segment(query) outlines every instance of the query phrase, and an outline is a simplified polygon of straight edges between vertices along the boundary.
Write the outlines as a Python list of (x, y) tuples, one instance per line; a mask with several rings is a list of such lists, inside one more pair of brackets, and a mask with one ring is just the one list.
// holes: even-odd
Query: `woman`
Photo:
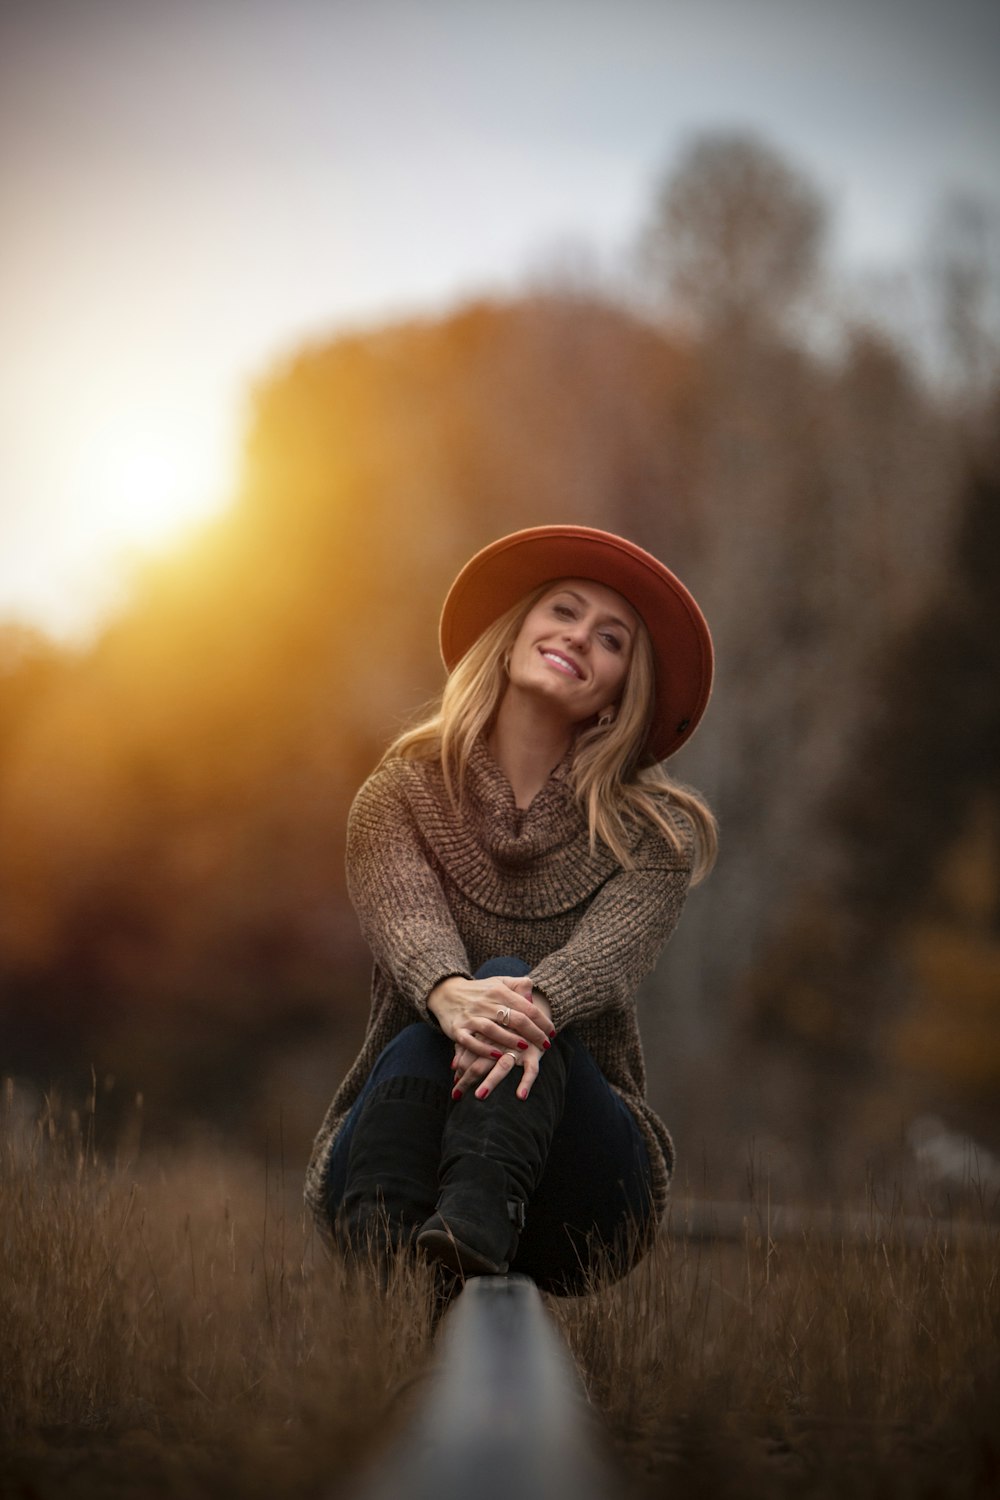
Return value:
[(472, 558), (452, 585), (440, 620), (442, 652), (450, 674), (438, 712), (396, 741), (359, 793), (350, 813), (347, 846), (349, 892), (375, 960), (371, 1016), (361, 1052), (338, 1091), (316, 1141), (307, 1176), (307, 1199), (322, 1227), (344, 1247), (412, 1248), (464, 1276), (518, 1270), (553, 1292), (580, 1292), (594, 1272), (622, 1275), (648, 1244), (666, 1205), (674, 1154), (668, 1131), (648, 1106), (634, 995), (679, 918), (689, 882), (708, 871), (716, 849), (713, 817), (697, 795), (673, 782), (659, 764), (691, 735), (708, 701), (713, 667), (711, 639), (701, 612), (683, 585), (656, 559), (621, 537), (584, 527), (546, 526), (505, 536)]

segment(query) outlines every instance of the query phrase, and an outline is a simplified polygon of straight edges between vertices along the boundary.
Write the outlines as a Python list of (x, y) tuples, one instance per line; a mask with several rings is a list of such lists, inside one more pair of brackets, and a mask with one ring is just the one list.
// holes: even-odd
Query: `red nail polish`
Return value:
[(545, 1040), (543, 1045), (546, 1050), (550, 1050), (551, 1045), (549, 1040)]
[(526, 1100), (527, 1096), (527, 1091), (518, 1091), (518, 1097), (522, 1100)]
[(517, 1044), (518, 1048), (522, 1050), (527, 1050), (529, 1045), (528, 1043), (520, 1039)]
[(490, 1055), (493, 1059), (499, 1060), (503, 1054), (499, 1051), (491, 1050)]
[(478, 1089), (477, 1088), (475, 1096), (478, 1099), (485, 1099), (488, 1095), (488, 1090), (482, 1087)]
[(461, 1100), (462, 1095), (461, 1089), (455, 1088), (452, 1092), (452, 1099), (455, 1101)]
[(555, 1039), (556, 1035), (556, 1031), (554, 1029), (549, 1033), (550, 1039)]

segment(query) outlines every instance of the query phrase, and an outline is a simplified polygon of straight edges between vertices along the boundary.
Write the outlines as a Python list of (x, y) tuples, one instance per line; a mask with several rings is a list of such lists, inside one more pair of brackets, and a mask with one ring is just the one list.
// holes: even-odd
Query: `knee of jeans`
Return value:
[(454, 1044), (441, 1032), (424, 1023), (416, 1022), (406, 1027), (392, 1038), (381, 1051), (372, 1069), (371, 1082), (396, 1075), (438, 1076), (444, 1063), (445, 1072)]
[(580, 1037), (575, 1027), (570, 1026), (559, 1032), (556, 1043), (561, 1053), (567, 1060), (569, 1074), (574, 1070), (586, 1072), (587, 1068), (600, 1072), (598, 1065), (587, 1047)]
[(590, 1057), (589, 1050), (582, 1041), (575, 1027), (569, 1026), (558, 1032), (559, 1043), (562, 1048), (573, 1055), (582, 1054)]
[(474, 977), (478, 980), (496, 977), (526, 977), (531, 971), (530, 966), (521, 959), (513, 956), (502, 956), (485, 961), (476, 971)]

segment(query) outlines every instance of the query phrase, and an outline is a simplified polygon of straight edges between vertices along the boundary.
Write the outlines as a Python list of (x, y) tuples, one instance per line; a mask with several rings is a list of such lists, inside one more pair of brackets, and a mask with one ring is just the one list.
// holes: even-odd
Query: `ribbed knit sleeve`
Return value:
[(568, 942), (541, 960), (531, 973), (532, 982), (547, 998), (557, 1031), (571, 1024), (632, 1006), (639, 983), (652, 968), (680, 918), (690, 881), (690, 864), (669, 866), (663, 863), (622, 871), (609, 879), (585, 911)]
[(347, 889), (377, 966), (390, 976), (397, 991), (414, 1007), (422, 1019), (437, 1024), (425, 1005), (429, 993), (441, 979), (458, 974), (471, 977), (468, 957), (435, 871), (431, 865), (398, 780), (398, 764), (388, 763), (373, 774), (360, 790), (350, 810), (347, 833)]

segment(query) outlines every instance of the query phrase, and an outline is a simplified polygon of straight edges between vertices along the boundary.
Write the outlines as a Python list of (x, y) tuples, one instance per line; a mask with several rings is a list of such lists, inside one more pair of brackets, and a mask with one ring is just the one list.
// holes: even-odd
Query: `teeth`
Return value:
[(572, 661), (558, 653), (553, 651), (543, 651), (543, 656), (548, 659), (558, 663), (567, 668), (575, 675), (579, 677), (581, 674)]

